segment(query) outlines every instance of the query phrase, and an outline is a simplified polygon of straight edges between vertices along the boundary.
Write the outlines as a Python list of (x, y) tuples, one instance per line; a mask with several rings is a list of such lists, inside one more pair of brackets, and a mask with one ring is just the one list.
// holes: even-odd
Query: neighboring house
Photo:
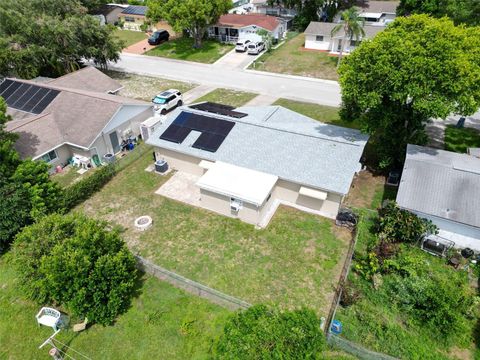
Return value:
[(413, 145), (408, 145), (406, 159), (397, 196), (397, 202), (399, 206), (433, 222), (440, 230), (438, 236), (440, 241), (447, 239), (454, 242), (456, 247), (460, 248), (469, 247), (480, 252), (480, 159), (472, 155), (462, 154)]
[(199, 190), (200, 206), (224, 215), (234, 217), (249, 223), (259, 225), (273, 214), (280, 203), (289, 205), (330, 218), (335, 218), (345, 196), (349, 191), (354, 175), (361, 167), (360, 160), (368, 137), (359, 131), (321, 123), (305, 116), (279, 106), (245, 107), (225, 111), (209, 102), (176, 109), (165, 123), (156, 130), (146, 142), (155, 147), (156, 158), (166, 160), (171, 168), (188, 174), (198, 180), (191, 186)]
[[(364, 17), (366, 25), (379, 26), (386, 26), (395, 19), (396, 15), (396, 10), (399, 4), (399, 1), (378, 1), (368, 0), (364, 6), (360, 7), (360, 17)], [(341, 22), (341, 15), (340, 13), (335, 16), (334, 22)]]
[(348, 54), (356, 48), (363, 39), (372, 39), (375, 35), (384, 30), (383, 27), (368, 25), (364, 25), (365, 36), (358, 41), (345, 38), (343, 29), (341, 30), (332, 37), (331, 35), (332, 31), (338, 23), (315, 22), (311, 22), (305, 31), (305, 48), (307, 49), (320, 50), (328, 52), (332, 54), (338, 54), (342, 46), (342, 42), (346, 41), (344, 50), (344, 54)]
[(226, 14), (221, 16), (217, 24), (212, 26), (208, 30), (208, 36), (223, 42), (236, 42), (238, 39), (249, 38), (254, 41), (261, 41), (261, 37), (257, 33), (258, 30), (263, 29), (268, 31), (274, 39), (279, 40), (283, 39), (287, 26), (286, 22), (277, 17), (260, 14)]
[(97, 154), (101, 160), (106, 153), (116, 153), (120, 151), (121, 140), (131, 136), (136, 137), (140, 134), (139, 124), (154, 115), (151, 104), (114, 95), (121, 88), (120, 84), (93, 67), (89, 67), (45, 83), (9, 78), (0, 83), (0, 96), (5, 98), (7, 105), (7, 113), (13, 117), (7, 124), (7, 131), (16, 133), (20, 136), (15, 145), (22, 158), (42, 159), (51, 164), (53, 168), (59, 165), (64, 166), (73, 155), (80, 155), (90, 158)]
[(119, 20), (123, 23), (123, 27), (125, 30), (142, 31), (142, 26), (147, 22), (146, 15), (148, 8), (147, 6), (131, 5), (121, 11), (119, 15)]
[(103, 17), (103, 19), (104, 23), (109, 24), (115, 25), (118, 23), (120, 14), (128, 7), (128, 5), (122, 4), (106, 4), (101, 6), (98, 10), (94, 12), (94, 15)]

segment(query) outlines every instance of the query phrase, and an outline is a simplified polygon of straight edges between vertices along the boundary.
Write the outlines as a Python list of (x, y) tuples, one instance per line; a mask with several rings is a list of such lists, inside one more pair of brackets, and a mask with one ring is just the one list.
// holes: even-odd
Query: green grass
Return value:
[(351, 122), (347, 122), (340, 119), (339, 112), (339, 108), (316, 104), (297, 101), (281, 98), (276, 101), (273, 105), (279, 105), (324, 123), (328, 123), (333, 125), (351, 128), (358, 129), (360, 128), (360, 124), (355, 121)]
[(205, 63), (213, 63), (228, 52), (233, 49), (233, 45), (220, 43), (212, 40), (204, 40), (200, 49), (195, 49), (193, 46), (193, 39), (188, 37), (184, 37), (182, 38), (174, 39), (164, 43), (146, 52), (145, 55), (164, 57), (174, 59)]
[(461, 153), (467, 153), (467, 149), (471, 147), (480, 147), (480, 131), (476, 129), (472, 128), (457, 128), (453, 125), (447, 125), (445, 132), (445, 150)]
[[(269, 302), (278, 303), (286, 309), (306, 305), (316, 309), (323, 317), (327, 314), (351, 236), (349, 232), (335, 227), (333, 221), (285, 207), (280, 207), (267, 229), (257, 230), (251, 225), (153, 194), (169, 178), (143, 171), (152, 162), (151, 155), (147, 150), (146, 155), (126, 168), (81, 207), (87, 214), (117, 223), (126, 229), (124, 235), (131, 249), (152, 260), (159, 265), (199, 282), (252, 303)], [(155, 226), (144, 232), (134, 231), (134, 220), (140, 215), (151, 215)]]
[[(404, 359), (434, 359), (473, 358), (474, 345), (465, 348), (464, 344), (474, 332), (475, 320), (469, 321), (471, 333), (460, 334), (454, 339), (455, 345), (448, 347), (440, 340), (430, 330), (416, 322), (392, 303), (386, 290), (393, 274), (383, 274), (381, 284), (375, 289), (370, 282), (365, 280), (352, 271), (349, 275), (349, 280), (360, 292), (360, 299), (355, 303), (347, 307), (339, 306), (335, 317), (343, 323), (343, 331), (342, 336), (370, 350), (384, 353)], [(419, 259), (415, 266), (423, 266), (424, 273), (435, 273), (446, 281), (455, 276), (462, 276), (462, 274), (445, 263), (445, 259), (439, 258), (426, 253), (414, 246), (408, 246), (403, 248), (402, 252), (405, 256)], [(355, 252), (359, 255), (365, 255), (367, 251), (376, 241), (373, 231), (375, 211), (361, 211), (362, 219), (358, 227), (359, 234)], [(354, 261), (352, 266), (356, 266)]]
[(329, 56), (325, 52), (306, 50), (304, 48), (305, 38), (304, 34), (295, 34), (291, 38), (287, 39), (286, 43), (271, 51), (264, 54), (251, 65), (250, 69), (286, 74), (319, 78), (331, 80), (338, 80), (336, 68), (337, 58)]
[(206, 101), (213, 102), (236, 107), (239, 107), (244, 105), (257, 96), (259, 94), (226, 89), (218, 88), (207, 94), (195, 100), (194, 102), (201, 102)]
[(66, 187), (91, 175), (95, 170), (94, 168), (90, 169), (84, 174), (79, 174), (76, 172), (80, 169), (70, 165), (65, 167), (62, 172), (52, 175), (52, 180), (58, 183), (62, 187)]
[[(131, 308), (124, 314), (119, 316), (113, 326), (94, 325), (80, 333), (74, 333), (70, 330), (62, 331), (57, 335), (58, 340), (93, 359), (150, 359), (154, 358), (169, 359), (204, 359), (208, 357), (212, 339), (219, 335), (222, 330), (224, 322), (230, 312), (192, 295), (186, 293), (152, 277), (144, 276), (142, 286), (137, 297), (133, 300)], [(41, 306), (24, 299), (18, 292), (18, 280), (12, 267), (3, 259), (0, 263), (0, 336), (1, 342), (0, 359), (51, 359), (48, 355), (49, 346), (39, 350), (38, 347), (53, 333), (51, 328), (37, 326), (35, 316)], [(67, 353), (77, 359), (83, 358), (73, 352)]]
[(129, 46), (139, 42), (145, 39), (147, 39), (147, 35), (143, 32), (142, 32), (127, 30), (116, 29), (114, 32), (114, 36), (116, 37), (124, 42), (124, 46), (125, 48)]

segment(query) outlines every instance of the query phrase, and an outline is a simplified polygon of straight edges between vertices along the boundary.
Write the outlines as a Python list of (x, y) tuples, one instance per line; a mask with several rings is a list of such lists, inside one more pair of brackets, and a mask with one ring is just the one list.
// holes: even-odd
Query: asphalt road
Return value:
[(168, 59), (157, 57), (122, 53), (120, 60), (116, 63), (109, 64), (111, 69), (145, 75), (157, 76), (170, 79), (190, 82), (217, 87), (243, 90), (276, 97), (309, 102), (332, 106), (339, 106), (341, 101), (339, 84), (334, 81), (291, 76), (246, 70), (227, 68), (212, 65)]

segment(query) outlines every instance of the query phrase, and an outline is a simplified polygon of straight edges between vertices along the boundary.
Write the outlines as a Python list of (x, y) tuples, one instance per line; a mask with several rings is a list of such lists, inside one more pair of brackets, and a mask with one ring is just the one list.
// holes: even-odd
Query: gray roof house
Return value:
[(439, 237), (453, 241), (456, 247), (469, 247), (480, 251), (480, 159), (470, 155), (451, 152), (413, 145), (408, 145), (406, 159), (397, 196), (397, 203), (403, 208), (413, 212), (422, 217), (430, 220), (438, 226), (440, 230)]
[(72, 156), (77, 155), (90, 158), (95, 154), (101, 158), (104, 154), (119, 152), (121, 139), (130, 136), (136, 136), (140, 133), (139, 124), (154, 114), (151, 104), (133, 99), (112, 95), (120, 89), (121, 85), (98, 70), (90, 67), (44, 83), (18, 79), (7, 78), (0, 85), (0, 96), (4, 97), (7, 104), (7, 112), (13, 119), (7, 123), (7, 130), (18, 134), (19, 138), (14, 146), (23, 158), (43, 159), (54, 167), (65, 165)]
[[(361, 168), (360, 161), (368, 137), (356, 130), (324, 124), (280, 106), (242, 107), (224, 112), (203, 111), (201, 106), (183, 107), (174, 111), (166, 122), (156, 129), (147, 142), (156, 147), (157, 159), (164, 159), (175, 169), (200, 176), (205, 175), (205, 182), (201, 176), (197, 184), (202, 190), (202, 202), (205, 207), (230, 216), (230, 201), (240, 200), (254, 206), (256, 213), (238, 215), (242, 220), (257, 224), (274, 201), (302, 206), (330, 218), (335, 217), (344, 197), (349, 191), (354, 175)], [(234, 190), (232, 186), (239, 179), (244, 179)], [(247, 200), (253, 198), (258, 199), (253, 203)], [(223, 196), (223, 202), (219, 200), (219, 193)], [(244, 206), (246, 211), (254, 209)]]
[[(305, 35), (305, 49), (319, 50), (331, 53), (332, 54), (338, 54), (342, 45), (343, 40), (347, 42), (344, 48), (344, 53), (347, 54), (354, 50), (359, 43), (355, 40), (351, 41), (344, 38), (345, 35), (343, 29), (332, 37), (331, 33), (334, 28), (339, 23), (317, 22), (311, 21), (304, 33)], [(365, 36), (360, 41), (364, 39), (371, 39), (376, 36), (379, 32), (383, 31), (385, 28), (381, 26), (367, 25), (364, 26)]]

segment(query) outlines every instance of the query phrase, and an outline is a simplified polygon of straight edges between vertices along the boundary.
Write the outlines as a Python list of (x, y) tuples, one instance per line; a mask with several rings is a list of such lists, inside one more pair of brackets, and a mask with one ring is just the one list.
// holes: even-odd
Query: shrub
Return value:
[(340, 301), (340, 305), (344, 307), (347, 307), (352, 305), (358, 302), (361, 298), (361, 294), (358, 288), (353, 284), (349, 281), (347, 281), (343, 286)]
[(0, 197), (3, 201), (0, 201), (0, 253), (3, 253), (9, 246), (13, 240), (15, 235), (25, 226), (29, 224), (33, 221), (31, 217), (31, 204), (28, 190), (22, 186), (17, 184), (11, 184), (0, 187)]
[(31, 215), (34, 219), (43, 216), (61, 209), (61, 200), (63, 192), (59, 185), (50, 179), (49, 171), (49, 165), (43, 161), (24, 160), (17, 168), (11, 178), (12, 182), (22, 185), (28, 192), (31, 204)]
[(69, 210), (86, 200), (96, 192), (113, 178), (117, 172), (114, 163), (100, 168), (96, 170), (91, 176), (87, 177), (76, 183), (68, 187), (64, 190), (63, 207), (64, 209)]
[(26, 295), (40, 304), (61, 304), (76, 315), (88, 317), (89, 321), (105, 324), (111, 324), (116, 316), (127, 309), (133, 292), (136, 278), (135, 260), (116, 231), (108, 231), (105, 223), (90, 219), (78, 214), (62, 216), (55, 214), (43, 218), (38, 222), (25, 228), (17, 236), (13, 245), (13, 259), (19, 272), (22, 286)]
[(312, 310), (304, 309), (289, 311), (281, 311), (275, 307), (271, 309), (264, 305), (256, 305), (245, 311), (234, 314), (226, 323), (223, 333), (215, 345), (215, 358), (222, 359), (303, 359), (314, 358), (326, 348), (326, 342), (317, 316)]
[(376, 231), (379, 237), (382, 241), (394, 243), (400, 242), (409, 243), (416, 243), (425, 233), (437, 233), (437, 228), (431, 221), (423, 219), (412, 213), (406, 210), (400, 209), (395, 202), (389, 202), (386, 206), (379, 210), (379, 217), (377, 223), (377, 227)]

